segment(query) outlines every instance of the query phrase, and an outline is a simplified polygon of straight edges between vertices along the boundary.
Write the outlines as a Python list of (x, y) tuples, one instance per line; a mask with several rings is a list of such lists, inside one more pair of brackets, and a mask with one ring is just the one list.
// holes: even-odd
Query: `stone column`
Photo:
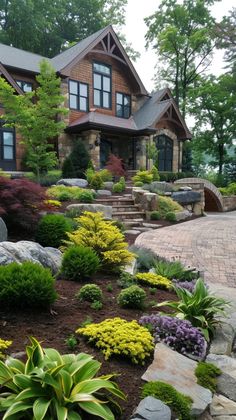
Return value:
[(142, 169), (146, 169), (147, 165), (147, 145), (149, 140), (149, 136), (141, 136), (137, 139), (136, 150), (136, 167), (138, 170), (142, 168)]
[(101, 132), (97, 130), (87, 130), (89, 131), (85, 131), (82, 133), (82, 137), (86, 147), (90, 154), (93, 165), (96, 170), (100, 169), (100, 136)]

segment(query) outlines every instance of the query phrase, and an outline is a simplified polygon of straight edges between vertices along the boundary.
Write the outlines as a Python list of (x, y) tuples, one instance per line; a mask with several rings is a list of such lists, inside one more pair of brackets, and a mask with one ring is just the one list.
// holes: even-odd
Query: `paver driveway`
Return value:
[(143, 233), (137, 237), (135, 244), (141, 246), (151, 249), (157, 254), (169, 259), (176, 258), (180, 259), (185, 265), (195, 267), (199, 270), (204, 273), (205, 280), (212, 283), (230, 287), (236, 287), (236, 211), (225, 213), (210, 214), (206, 217), (201, 218), (176, 225)]

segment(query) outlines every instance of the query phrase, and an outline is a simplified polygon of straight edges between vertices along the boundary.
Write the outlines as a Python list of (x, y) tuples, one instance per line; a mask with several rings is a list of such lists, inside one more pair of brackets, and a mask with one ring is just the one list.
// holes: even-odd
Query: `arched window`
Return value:
[(155, 141), (158, 152), (158, 170), (161, 171), (172, 171), (173, 151), (173, 142), (170, 138), (163, 134), (155, 137)]

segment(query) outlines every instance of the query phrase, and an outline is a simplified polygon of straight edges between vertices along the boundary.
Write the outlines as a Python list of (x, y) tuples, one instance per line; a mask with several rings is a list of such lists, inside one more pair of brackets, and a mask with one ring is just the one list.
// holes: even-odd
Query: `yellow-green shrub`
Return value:
[(87, 338), (89, 342), (93, 344), (101, 350), (107, 361), (112, 355), (119, 356), (131, 359), (132, 362), (136, 364), (144, 364), (146, 358), (150, 356), (154, 348), (153, 338), (147, 329), (139, 325), (137, 321), (134, 320), (130, 322), (117, 317), (112, 319), (107, 319), (100, 323), (96, 324), (97, 323), (90, 324), (83, 328), (79, 328), (76, 333), (80, 334)]
[(140, 170), (139, 172), (138, 170), (136, 174), (133, 178), (132, 176), (132, 180), (134, 183), (141, 182), (148, 184), (152, 182), (153, 180), (153, 175), (150, 171), (144, 170)]
[(137, 273), (135, 277), (135, 278), (139, 283), (150, 286), (154, 287), (167, 289), (171, 289), (173, 285), (171, 281), (167, 278), (156, 274), (154, 273), (149, 272), (147, 273)]
[(103, 218), (103, 214), (101, 213), (84, 212), (80, 217), (76, 219), (79, 225), (78, 229), (72, 233), (68, 233), (69, 244), (73, 244), (80, 245), (92, 248), (97, 254), (101, 261), (103, 270), (116, 271), (131, 261), (134, 255), (127, 249), (128, 245), (124, 239), (124, 235), (112, 221), (107, 221)]
[(183, 210), (183, 207), (178, 203), (169, 197), (161, 196), (159, 196), (158, 199), (157, 209), (159, 212), (162, 218), (165, 218), (166, 214), (170, 212), (178, 212)]
[(55, 198), (61, 201), (73, 200), (77, 200), (80, 202), (86, 202), (91, 203), (93, 200), (94, 196), (92, 192), (92, 191), (79, 188), (80, 187), (72, 186), (73, 187), (61, 185), (57, 185), (57, 186), (50, 187), (47, 191), (47, 195), (50, 197)]
[(44, 203), (50, 205), (54, 207), (61, 207), (61, 205), (62, 205), (60, 201), (56, 200), (48, 199), (50, 200), (45, 200)]
[(12, 341), (7, 341), (0, 338), (0, 359), (4, 358), (4, 351), (8, 349), (8, 348), (12, 343)]

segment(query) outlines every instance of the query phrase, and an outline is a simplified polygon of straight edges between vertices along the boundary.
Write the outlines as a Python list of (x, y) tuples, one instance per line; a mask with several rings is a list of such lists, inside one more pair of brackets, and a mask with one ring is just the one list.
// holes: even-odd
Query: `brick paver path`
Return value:
[(179, 224), (143, 233), (137, 237), (135, 244), (141, 246), (151, 249), (157, 254), (169, 259), (178, 258), (187, 266), (196, 267), (200, 272), (204, 272), (204, 276), (205, 280), (211, 283), (216, 283), (225, 286), (236, 287), (236, 211), (228, 213), (223, 213), (211, 214), (205, 217)]

